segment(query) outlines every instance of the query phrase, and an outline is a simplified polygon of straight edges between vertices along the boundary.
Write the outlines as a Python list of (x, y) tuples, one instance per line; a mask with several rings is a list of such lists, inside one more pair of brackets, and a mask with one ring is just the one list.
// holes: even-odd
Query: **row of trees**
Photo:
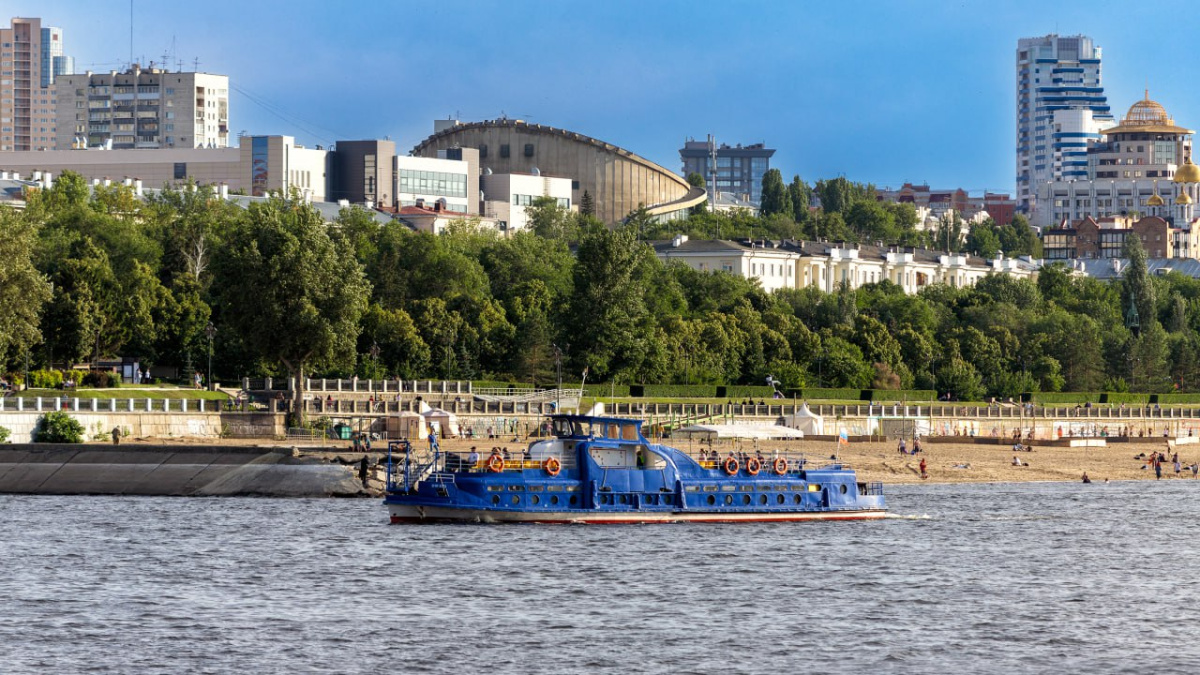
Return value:
[[(26, 211), (0, 210), (0, 364), (20, 372), (27, 357), (34, 367), (128, 354), (146, 362), (186, 367), (207, 351), (206, 324), (215, 324), (215, 369), (226, 377), (292, 374), (504, 379), (549, 384), (559, 363), (567, 374), (590, 368), (589, 380), (650, 383), (762, 383), (770, 374), (787, 386), (934, 388), (968, 400), (1030, 391), (1200, 388), (1196, 366), (1200, 339), (1200, 281), (1174, 274), (1150, 279), (1135, 237), (1129, 271), (1119, 284), (1072, 276), (1064, 268), (1045, 268), (1036, 283), (993, 275), (968, 290), (935, 285), (914, 296), (887, 282), (827, 294), (811, 289), (765, 293), (753, 280), (661, 262), (643, 239), (686, 232), (696, 236), (774, 236), (779, 228), (806, 227), (787, 215), (703, 214), (665, 225), (636, 211), (622, 227), (606, 228), (590, 216), (569, 213), (544, 200), (530, 208), (533, 231), (502, 238), (465, 222), (440, 236), (412, 232), (398, 221), (381, 225), (366, 211), (349, 207), (330, 225), (303, 201), (277, 197), (242, 210), (201, 189), (166, 190), (141, 202), (120, 185), (90, 192), (81, 178), (65, 173), (51, 189), (31, 196)], [(843, 202), (848, 223), (858, 223), (855, 209), (883, 208), (852, 186)], [(822, 204), (835, 204), (841, 189), (838, 179), (817, 185)], [(841, 214), (820, 212), (806, 217), (820, 221)]]

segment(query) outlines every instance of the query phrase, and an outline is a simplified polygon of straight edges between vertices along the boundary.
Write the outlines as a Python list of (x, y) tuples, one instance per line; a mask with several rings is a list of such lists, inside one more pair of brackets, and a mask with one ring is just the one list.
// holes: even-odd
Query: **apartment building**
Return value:
[(56, 102), (53, 84), (57, 76), (69, 74), (74, 62), (63, 53), (61, 28), (43, 27), (39, 18), (13, 18), (9, 27), (0, 29), (0, 151), (21, 151), (54, 149), (56, 141)]
[(56, 148), (61, 150), (79, 148), (140, 149), (165, 148), (229, 148), (229, 81), (227, 76), (194, 72), (172, 72), (157, 68), (142, 68), (135, 64), (125, 72), (91, 73), (56, 76), (55, 81), (57, 121)]

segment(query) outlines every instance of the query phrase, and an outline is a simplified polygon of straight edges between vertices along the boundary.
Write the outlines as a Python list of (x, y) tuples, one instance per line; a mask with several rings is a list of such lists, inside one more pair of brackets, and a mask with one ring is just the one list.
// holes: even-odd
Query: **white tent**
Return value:
[(824, 426), (823, 417), (812, 412), (805, 403), (797, 412), (785, 419), (786, 426), (799, 430), (808, 435), (824, 435)]
[(740, 438), (751, 439), (796, 439), (804, 437), (804, 433), (799, 430), (771, 424), (698, 424), (682, 428), (672, 432), (672, 437), (715, 439)]
[(439, 408), (432, 408), (421, 413), (428, 427), (432, 429), (436, 428), (440, 438), (455, 437), (460, 435), (460, 430), (458, 425), (457, 418), (454, 414)]

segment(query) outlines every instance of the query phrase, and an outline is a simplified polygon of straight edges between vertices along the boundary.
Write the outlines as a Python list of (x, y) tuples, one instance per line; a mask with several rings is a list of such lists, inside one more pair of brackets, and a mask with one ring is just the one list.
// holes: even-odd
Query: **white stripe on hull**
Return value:
[(730, 523), (735, 522), (778, 522), (881, 519), (887, 515), (884, 510), (827, 511), (819, 512), (758, 512), (736, 513), (683, 511), (657, 512), (540, 512), (492, 511), (484, 510), (402, 505), (389, 505), (391, 523), (438, 522), (522, 523), (563, 523), (610, 524), (700, 522)]

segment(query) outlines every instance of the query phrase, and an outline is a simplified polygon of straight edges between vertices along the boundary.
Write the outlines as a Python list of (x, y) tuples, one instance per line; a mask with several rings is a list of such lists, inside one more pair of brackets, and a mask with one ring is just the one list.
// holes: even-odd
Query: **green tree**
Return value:
[(768, 216), (776, 214), (784, 214), (790, 216), (794, 213), (789, 194), (783, 182), (781, 174), (778, 169), (769, 169), (763, 174), (760, 210), (763, 216)]
[(26, 352), (40, 341), (39, 317), (43, 307), (52, 296), (49, 282), (34, 266), (33, 261), (38, 228), (30, 219), (7, 207), (0, 207), (0, 366), (18, 354)]
[[(706, 189), (706, 182), (704, 177), (700, 174), (696, 172), (689, 172), (685, 179), (691, 186)], [(709, 205), (705, 202), (691, 208), (689, 215), (693, 216), (707, 213)]]
[(803, 223), (808, 219), (809, 213), (809, 206), (811, 202), (812, 189), (801, 179), (799, 175), (795, 175), (792, 182), (788, 186), (788, 191), (793, 211), (792, 216), (793, 220), (797, 223)]
[(991, 221), (987, 220), (970, 226), (966, 241), (966, 251), (987, 259), (995, 258), (1001, 250), (1001, 242)]
[(1132, 309), (1136, 309), (1136, 318), (1143, 332), (1158, 324), (1154, 286), (1149, 277), (1145, 251), (1138, 236), (1132, 235), (1125, 238), (1124, 256), (1128, 259), (1128, 264), (1122, 275), (1121, 286), (1121, 310), (1126, 319), (1126, 325), (1130, 325), (1133, 318)]
[(580, 214), (584, 216), (595, 217), (596, 213), (594, 199), (586, 189), (580, 199), (579, 208)]
[(234, 329), (252, 351), (264, 358), (281, 362), (294, 382), (292, 411), (295, 424), (303, 425), (304, 379), (311, 365), (353, 364), (355, 344), (360, 331), (359, 320), (365, 310), (370, 288), (350, 246), (334, 244), (319, 213), (310, 205), (297, 201), (274, 197), (264, 203), (251, 204), (244, 219), (233, 227), (226, 250), (217, 261), (217, 281), (215, 288), (220, 322)]

